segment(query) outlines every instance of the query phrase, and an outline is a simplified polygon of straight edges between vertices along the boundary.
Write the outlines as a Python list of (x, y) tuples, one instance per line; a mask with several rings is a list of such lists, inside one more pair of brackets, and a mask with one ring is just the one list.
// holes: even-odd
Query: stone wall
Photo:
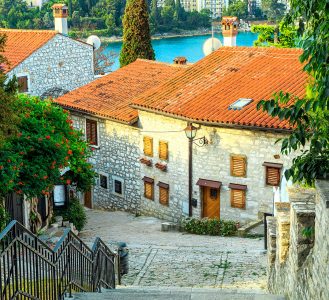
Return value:
[[(85, 133), (85, 123), (86, 117), (98, 121), (98, 137), (99, 143), (98, 147), (93, 147), (93, 156), (90, 160), (96, 173), (104, 175), (108, 178), (108, 188), (106, 189), (100, 186), (100, 182), (97, 178), (92, 195), (93, 208), (98, 208), (114, 210), (125, 210), (135, 213), (139, 211), (138, 206), (140, 202), (140, 181), (139, 144), (139, 132), (137, 128), (108, 120), (91, 117), (76, 114), (72, 114), (72, 119), (75, 127)], [(114, 179), (120, 179), (123, 183), (123, 195), (114, 194)]]
[(9, 78), (14, 75), (19, 76), (28, 76), (29, 90), (29, 94), (39, 96), (53, 88), (58, 88), (63, 90), (70, 91), (76, 88), (84, 85), (90, 82), (94, 79), (93, 54), (93, 50), (91, 46), (62, 35), (58, 34), (36, 51), (20, 64), (8, 73)]
[[(193, 144), (193, 198), (197, 200), (197, 207), (193, 209), (193, 216), (202, 217), (202, 190), (196, 184), (199, 178), (223, 182), (220, 192), (220, 214), (223, 219), (235, 219), (243, 222), (256, 219), (259, 212), (272, 212), (273, 206), (273, 187), (265, 184), (265, 167), (262, 166), (263, 162), (281, 163), (286, 167), (290, 166), (292, 158), (280, 157), (280, 144), (275, 144), (276, 140), (283, 136), (279, 134), (257, 130), (243, 130), (202, 126), (198, 132), (196, 138), (204, 136), (208, 139), (209, 144), (202, 147)], [(158, 200), (158, 189), (156, 185), (154, 201), (141, 197), (141, 208), (142, 212), (175, 221), (184, 214), (188, 215), (188, 141), (184, 132), (187, 122), (142, 111), (139, 111), (139, 116), (141, 129), (140, 134), (140, 142), (141, 154), (143, 147), (143, 136), (153, 137), (154, 154), (152, 158), (153, 166), (149, 167), (142, 165), (141, 170), (141, 178), (145, 176), (153, 178), (156, 183), (160, 181), (170, 185), (170, 198), (168, 207), (161, 205)], [(247, 185), (248, 189), (246, 193), (246, 209), (232, 208), (230, 204), (230, 190), (227, 186), (231, 183)], [(230, 177), (230, 154), (244, 154), (247, 158), (247, 177)], [(167, 162), (167, 172), (163, 172), (155, 168), (154, 164), (160, 161), (158, 157), (158, 144), (159, 140), (167, 141), (169, 146), (169, 158)], [(274, 155), (279, 155), (278, 159), (274, 159)], [(144, 183), (141, 181), (141, 191)]]
[(294, 188), (289, 190), (290, 200), (290, 204), (285, 207), (277, 207), (277, 213), (276, 217), (268, 218), (268, 290), (273, 293), (286, 295), (290, 300), (325, 300), (329, 299), (329, 239), (328, 231), (329, 225), (329, 181), (319, 180), (316, 184), (316, 190), (307, 190), (299, 188)]

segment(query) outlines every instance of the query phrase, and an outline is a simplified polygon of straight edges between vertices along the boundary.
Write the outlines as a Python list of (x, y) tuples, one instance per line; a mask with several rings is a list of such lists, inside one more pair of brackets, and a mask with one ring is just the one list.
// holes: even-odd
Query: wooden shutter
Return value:
[(153, 157), (153, 138), (145, 136), (143, 139), (144, 145), (144, 154), (148, 156)]
[(18, 77), (18, 88), (19, 92), (24, 93), (24, 92), (28, 92), (28, 77), (26, 76), (20, 76), (22, 77)]
[(92, 145), (98, 145), (97, 134), (97, 121), (86, 119), (86, 133), (87, 141)]
[(154, 187), (154, 183), (144, 182), (144, 194), (145, 198), (151, 199), (151, 200), (155, 199), (153, 197), (154, 193), (153, 191)]
[(245, 209), (245, 198), (246, 192), (245, 190), (231, 189), (231, 207)]
[(163, 141), (159, 141), (159, 158), (163, 160), (168, 160), (168, 143)]
[(169, 189), (167, 189), (169, 188), (159, 187), (159, 200), (160, 204), (164, 205), (168, 205), (169, 203)]
[(266, 184), (268, 185), (275, 186), (279, 186), (280, 184), (280, 178), (281, 172), (279, 168), (271, 167), (266, 167)]
[(231, 176), (240, 177), (246, 177), (246, 157), (244, 156), (236, 155), (232, 155), (231, 158), (230, 168), (231, 170)]

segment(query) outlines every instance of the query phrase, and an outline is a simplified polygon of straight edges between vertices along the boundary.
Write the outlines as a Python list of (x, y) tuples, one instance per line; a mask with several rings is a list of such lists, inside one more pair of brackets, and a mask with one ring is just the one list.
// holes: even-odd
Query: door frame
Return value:
[(221, 201), (220, 188), (215, 188), (204, 186), (200, 186), (201, 188), (201, 194), (200, 192), (201, 200), (201, 218), (205, 218), (206, 217), (204, 213), (204, 209), (205, 205), (204, 205), (206, 193), (205, 195), (205, 189), (209, 188), (210, 189), (216, 189), (218, 191), (219, 203), (219, 219), (221, 219)]

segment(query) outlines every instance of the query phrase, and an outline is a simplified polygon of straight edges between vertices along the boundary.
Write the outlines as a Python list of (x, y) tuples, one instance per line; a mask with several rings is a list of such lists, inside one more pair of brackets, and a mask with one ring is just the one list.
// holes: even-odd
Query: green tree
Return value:
[(133, 62), (138, 58), (141, 58), (154, 60), (155, 56), (154, 51), (152, 47), (150, 33), (148, 18), (148, 12), (147, 5), (145, 0), (128, 0), (127, 3), (123, 20), (123, 42), (122, 49), (120, 55), (120, 63), (121, 67)]
[(160, 19), (159, 11), (158, 7), (157, 0), (152, 0), (151, 4), (150, 19), (150, 23), (151, 31), (155, 33), (158, 28), (159, 23)]
[(11, 79), (8, 79), (4, 72), (4, 68), (7, 63), (6, 58), (1, 55), (4, 50), (6, 40), (6, 36), (0, 34), (0, 113), (0, 148), (4, 145), (5, 141), (15, 132), (16, 126), (18, 122), (18, 118), (17, 113), (19, 106), (16, 105), (16, 92), (17, 86), (15, 78)]
[(115, 18), (113, 14), (114, 13), (109, 13), (106, 18), (105, 22), (109, 33), (110, 35), (114, 34), (115, 28)]
[(248, 15), (248, 5), (247, 1), (243, 0), (232, 0), (229, 5), (228, 8), (223, 11), (223, 15), (235, 16), (239, 18), (240, 19), (246, 18)]
[[(21, 109), (20, 118), (17, 134), (6, 143), (0, 151), (0, 194), (4, 195), (13, 191), (19, 194), (24, 194), (31, 198), (46, 195), (51, 191), (54, 185), (63, 183), (66, 184), (76, 183), (78, 189), (84, 191), (89, 189), (93, 183), (94, 179), (94, 172), (91, 165), (87, 161), (91, 153), (89, 146), (85, 141), (81, 132), (74, 129), (68, 112), (47, 100), (42, 101), (37, 98), (26, 95), (18, 95), (17, 104)], [(61, 176), (60, 170), (67, 167), (71, 170)]]
[[(309, 75), (310, 81), (306, 89), (305, 98), (298, 98), (293, 95), (280, 92), (276, 93), (273, 100), (269, 101), (261, 101), (257, 106), (268, 112), (271, 116), (278, 117), (282, 120), (287, 120), (294, 128), (288, 138), (283, 139), (281, 150), (283, 154), (289, 154), (298, 150), (297, 156), (293, 161), (292, 167), (285, 172), (286, 178), (292, 178), (294, 182), (299, 181), (312, 184), (316, 178), (329, 178), (329, 77), (328, 50), (329, 38), (328, 33), (329, 15), (327, 0), (307, 0), (303, 1), (295, 0), (290, 0), (291, 10), (285, 18), (285, 26), (293, 26), (299, 22), (298, 34), (301, 38), (301, 45), (303, 52), (300, 58), (301, 62), (305, 64), (304, 69)], [(291, 103), (292, 98), (294, 100), (292, 105)]]
[(254, 41), (254, 45), (257, 46), (268, 47), (273, 46), (281, 48), (292, 48), (296, 47), (298, 43), (297, 34), (297, 28), (294, 26), (286, 26), (282, 23), (280, 23), (279, 27), (272, 25), (263, 24), (259, 25), (253, 25), (250, 30), (254, 33), (258, 33), (258, 38)]
[(285, 13), (286, 9), (286, 8), (285, 4), (280, 2), (277, 0), (262, 0), (261, 5), (263, 11), (267, 17), (269, 21), (278, 21), (282, 19)]
[(184, 10), (182, 6), (181, 7), (181, 3), (180, 0), (176, 0), (175, 7), (175, 11), (174, 16), (177, 21), (182, 21), (184, 13)]

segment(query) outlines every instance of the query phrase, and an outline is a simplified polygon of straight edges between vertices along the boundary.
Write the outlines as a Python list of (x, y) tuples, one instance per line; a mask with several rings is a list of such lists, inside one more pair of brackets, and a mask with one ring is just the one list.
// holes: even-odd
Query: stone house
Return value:
[[(92, 193), (84, 197), (88, 206), (112, 209), (122, 209), (155, 216), (177, 222), (182, 216), (205, 217), (216, 217), (239, 220), (243, 222), (257, 218), (259, 213), (272, 212), (275, 193), (283, 183), (283, 172), (291, 163), (292, 158), (280, 155), (280, 144), (275, 143), (278, 139), (287, 135), (291, 129), (289, 124), (256, 109), (257, 102), (262, 99), (271, 99), (274, 92), (282, 90), (303, 97), (307, 78), (298, 59), (301, 53), (300, 49), (290, 49), (231, 47), (223, 47), (191, 66), (179, 67), (165, 66), (172, 74), (167, 73), (160, 81), (149, 77), (150, 67), (156, 75), (154, 68), (164, 68), (163, 64), (141, 61), (136, 62), (88, 85), (63, 96), (57, 100), (59, 104), (72, 110), (75, 126), (82, 129), (93, 146), (95, 155), (91, 160), (99, 174), (99, 180)], [(129, 87), (135, 84), (136, 76), (145, 81), (143, 90), (131, 92)], [(136, 67), (144, 63), (144, 72), (136, 72)], [(108, 115), (108, 110), (114, 108), (115, 114)], [(194, 141), (186, 137), (195, 134)], [(117, 79), (124, 75), (125, 79)]]
[(72, 39), (67, 36), (67, 10), (66, 6), (58, 5), (54, 8), (55, 26), (55, 30), (28, 30), (0, 29), (0, 35), (6, 35), (7, 37), (5, 48), (1, 54), (7, 58), (9, 64), (4, 66), (4, 70), (8, 77), (16, 76), (20, 85), (20, 92), (27, 93), (36, 96), (57, 96), (71, 90), (84, 85), (88, 83), (94, 79), (93, 46), (81, 41)]

